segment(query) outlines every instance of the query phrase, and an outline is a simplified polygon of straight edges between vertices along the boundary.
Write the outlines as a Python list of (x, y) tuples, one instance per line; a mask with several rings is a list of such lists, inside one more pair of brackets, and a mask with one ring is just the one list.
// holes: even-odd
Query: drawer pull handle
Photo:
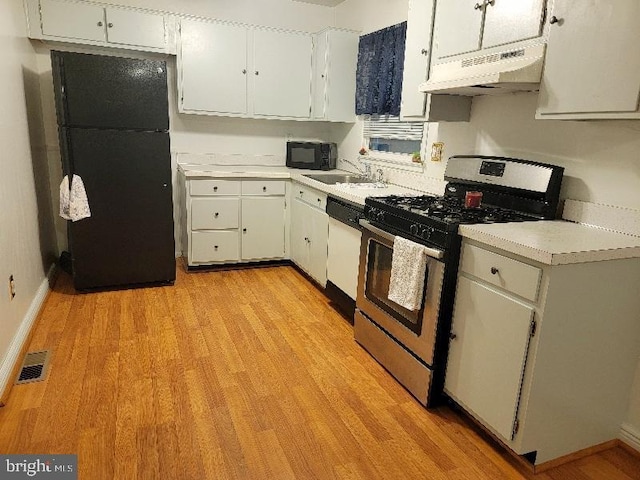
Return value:
[(218, 218), (219, 214), (218, 212), (215, 212), (214, 215), (215, 218)]
[(242, 232), (243, 231), (245, 234), (247, 232), (247, 228), (243, 228)]
[(217, 192), (218, 188), (217, 186), (214, 186), (213, 189), (214, 192)]
[(214, 250), (218, 250), (218, 245), (215, 245), (214, 248)]
[(264, 185), (262, 189), (264, 193), (265, 192), (267, 191), (267, 187), (265, 186)]
[(319, 197), (317, 200), (320, 204), (321, 200)]
[(491, 274), (495, 275), (499, 273), (499, 269), (495, 267), (491, 267), (490, 271), (491, 273)]
[(299, 193), (302, 197), (303, 194), (303, 191), (299, 191)]

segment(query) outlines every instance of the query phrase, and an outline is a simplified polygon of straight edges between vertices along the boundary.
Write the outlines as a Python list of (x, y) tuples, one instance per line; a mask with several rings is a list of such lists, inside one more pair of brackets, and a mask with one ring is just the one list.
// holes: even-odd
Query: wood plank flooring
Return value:
[(49, 377), (43, 382), (15, 386), (0, 413), (0, 453), (78, 453), (80, 479), (98, 479), (457, 479), (624, 480), (640, 478), (640, 460), (620, 447), (532, 476), (457, 413), (445, 407), (432, 412), (424, 409), (353, 340), (352, 327), (330, 306), (326, 298), (292, 267), (285, 266), (240, 270), (186, 273), (180, 265), (175, 286), (76, 295), (67, 276), (61, 273), (38, 320), (29, 350), (52, 349)]

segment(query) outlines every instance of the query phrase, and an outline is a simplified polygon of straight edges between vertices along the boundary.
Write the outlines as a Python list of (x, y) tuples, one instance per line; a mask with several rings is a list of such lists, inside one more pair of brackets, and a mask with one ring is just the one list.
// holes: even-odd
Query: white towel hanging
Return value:
[(88, 199), (84, 183), (79, 175), (72, 175), (70, 185), (68, 176), (63, 177), (60, 187), (60, 215), (61, 217), (74, 222), (85, 218), (91, 217), (91, 213)]
[(427, 258), (425, 247), (421, 245), (401, 237), (396, 236), (394, 240), (391, 272), (388, 299), (405, 308), (411, 311), (416, 311), (421, 307), (424, 293)]

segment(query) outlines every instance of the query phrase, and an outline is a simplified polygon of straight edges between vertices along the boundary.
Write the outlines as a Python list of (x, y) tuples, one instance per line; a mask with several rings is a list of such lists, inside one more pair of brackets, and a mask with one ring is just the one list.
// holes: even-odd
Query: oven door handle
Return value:
[[(369, 221), (360, 218), (359, 222), (362, 227), (367, 230), (381, 237), (390, 242), (393, 242), (395, 239), (395, 235), (389, 233), (379, 228), (372, 225)], [(434, 258), (439, 260), (443, 258), (444, 252), (440, 250), (433, 248), (424, 246), (424, 249), (427, 256)]]

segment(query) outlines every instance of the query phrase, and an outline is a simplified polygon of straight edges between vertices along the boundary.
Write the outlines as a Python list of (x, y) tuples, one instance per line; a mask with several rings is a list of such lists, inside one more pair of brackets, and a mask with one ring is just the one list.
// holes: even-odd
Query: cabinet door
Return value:
[(284, 254), (285, 214), (285, 202), (284, 197), (256, 197), (254, 198), (242, 198), (242, 259), (247, 260), (282, 258)]
[(455, 337), (451, 341), (444, 388), (454, 399), (507, 440), (511, 440), (519, 399), (529, 342), (533, 309), (465, 277), (459, 277), (452, 330)]
[(596, 2), (586, 2), (578, 0), (556, 0), (552, 15), (561, 20), (551, 26), (546, 55), (544, 73), (539, 97), (538, 114), (602, 114), (612, 112), (637, 112), (640, 86), (640, 54), (624, 54), (640, 44), (640, 3), (636, 0), (604, 0)]
[(418, 91), (419, 85), (427, 80), (431, 49), (432, 27), (434, 0), (409, 0), (409, 6), (402, 90), (401, 116), (403, 120), (409, 120), (413, 117), (418, 119), (424, 117), (426, 100), (426, 94)]
[(436, 9), (435, 30), (435, 52), (438, 58), (475, 51), (480, 48), (481, 32), (484, 13), (484, 8), (475, 8), (475, 5), (482, 4), (481, 0), (448, 0), (439, 2)]
[(56, 0), (41, 0), (40, 5), (42, 28), (42, 33), (48, 36), (74, 38), (95, 41), (105, 41), (105, 15), (104, 10), (101, 6), (87, 5), (76, 2), (68, 2)]
[(495, 0), (492, 5), (487, 3), (485, 20), (482, 38), (482, 48), (487, 48), (541, 36), (544, 4), (546, 0)]
[(220, 23), (214, 23), (191, 20), (181, 20), (181, 43), (178, 59), (178, 68), (181, 74), (180, 91), (180, 100), (181, 110), (241, 114), (247, 114), (247, 31), (245, 27)]
[(327, 32), (322, 32), (314, 37), (313, 54), (313, 97), (312, 114), (314, 119), (318, 120), (322, 120), (326, 118), (327, 84), (327, 58), (329, 45)]
[(308, 272), (322, 287), (326, 286), (327, 276), (327, 259), (328, 237), (328, 215), (323, 211), (308, 207), (309, 229), (309, 261)]
[(164, 17), (161, 15), (157, 15), (120, 9), (106, 8), (107, 32), (107, 39), (110, 43), (114, 43), (163, 49), (165, 46), (165, 30)]
[(290, 225), (290, 235), (291, 257), (292, 261), (298, 265), (302, 269), (307, 270), (309, 261), (308, 232), (308, 225), (307, 212), (311, 209), (300, 200), (294, 199), (292, 203)]
[(254, 114), (274, 116), (306, 118), (310, 118), (311, 98), (311, 69), (312, 47), (311, 36), (307, 34), (282, 32), (270, 30), (255, 29), (254, 34), (254, 70), (253, 74), (254, 84)]

